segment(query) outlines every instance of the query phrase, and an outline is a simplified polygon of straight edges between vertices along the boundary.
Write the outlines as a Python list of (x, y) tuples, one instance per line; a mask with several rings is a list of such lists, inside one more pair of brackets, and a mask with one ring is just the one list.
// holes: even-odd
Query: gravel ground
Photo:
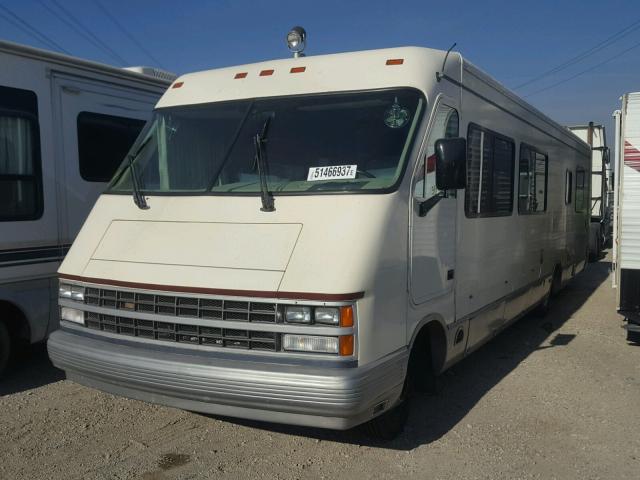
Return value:
[(357, 431), (333, 432), (216, 418), (107, 395), (66, 381), (62, 372), (50, 365), (43, 347), (34, 348), (0, 386), (0, 479), (135, 479), (154, 480), (212, 478), (393, 478), (468, 479), (476, 478), (605, 479), (640, 479), (640, 347), (626, 344), (609, 276), (610, 263), (606, 259), (592, 265), (560, 294), (546, 317), (527, 316), (444, 375), (444, 389), (439, 396), (416, 396), (408, 427), (402, 436), (390, 444), (374, 444)]

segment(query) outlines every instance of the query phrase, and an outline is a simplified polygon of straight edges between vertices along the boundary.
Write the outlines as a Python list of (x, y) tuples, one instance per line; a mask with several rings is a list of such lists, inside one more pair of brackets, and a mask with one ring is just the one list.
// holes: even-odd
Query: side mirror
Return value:
[(463, 138), (450, 138), (448, 139), (440, 139), (435, 142), (436, 166), (436, 187), (440, 190), (458, 189), (465, 188), (466, 180), (466, 161), (467, 153), (466, 140)]

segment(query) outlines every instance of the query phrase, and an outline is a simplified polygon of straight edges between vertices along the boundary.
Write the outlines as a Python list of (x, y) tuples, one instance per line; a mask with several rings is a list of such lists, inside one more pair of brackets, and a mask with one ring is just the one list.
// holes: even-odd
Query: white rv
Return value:
[(531, 308), (542, 304), (586, 265), (589, 212), (590, 151), (588, 145), (514, 95), (456, 53), (409, 47), (318, 56), (304, 56), (183, 75), (168, 89), (122, 167), (89, 216), (60, 269), (61, 328), (49, 337), (50, 359), (74, 381), (116, 394), (197, 411), (274, 422), (343, 429), (367, 422), (373, 433), (385, 437), (399, 433), (405, 421), (410, 386), (426, 390), (435, 376), (469, 354)]
[(617, 310), (626, 319), (627, 339), (632, 342), (640, 344), (640, 228), (640, 156), (640, 91), (623, 95), (621, 109), (614, 112), (616, 133), (615, 144), (615, 192), (613, 252), (614, 286), (617, 290)]
[(0, 373), (5, 367), (13, 342), (41, 342), (58, 324), (57, 291), (57, 268), (99, 194), (105, 187), (148, 118), (154, 105), (172, 80), (165, 72), (157, 71), (155, 76), (139, 73), (148, 69), (135, 68), (131, 71), (99, 64), (19, 45), (0, 41)]
[(589, 239), (589, 248), (591, 260), (595, 260), (599, 258), (604, 247), (609, 244), (612, 235), (613, 207), (612, 169), (610, 163), (609, 147), (607, 146), (605, 129), (604, 125), (596, 125), (592, 121), (587, 125), (581, 125), (569, 127), (572, 132), (592, 147), (591, 190), (591, 219)]

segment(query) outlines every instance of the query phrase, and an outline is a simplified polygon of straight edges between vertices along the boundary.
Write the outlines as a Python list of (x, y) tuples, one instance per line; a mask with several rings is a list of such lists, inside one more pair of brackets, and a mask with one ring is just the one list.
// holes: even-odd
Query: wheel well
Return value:
[(16, 305), (6, 301), (0, 301), (0, 319), (6, 326), (10, 334), (14, 338), (29, 341), (30, 339), (30, 331), (29, 324), (25, 315)]
[(415, 362), (419, 362), (423, 368), (425, 362), (429, 362), (434, 374), (439, 373), (442, 369), (446, 360), (447, 340), (445, 331), (441, 324), (436, 320), (432, 320), (421, 327), (415, 338), (412, 348), (411, 355)]

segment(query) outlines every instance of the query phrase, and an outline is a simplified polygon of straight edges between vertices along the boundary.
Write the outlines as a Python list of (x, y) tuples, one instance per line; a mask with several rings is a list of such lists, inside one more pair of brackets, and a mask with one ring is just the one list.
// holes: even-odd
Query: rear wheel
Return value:
[(636, 331), (627, 330), (627, 341), (631, 343), (638, 344), (640, 344), (640, 332)]
[(561, 289), (562, 285), (562, 276), (561, 269), (558, 265), (554, 270), (550, 292), (550, 297), (554, 297), (558, 294)]
[(5, 324), (0, 320), (0, 379), (2, 376), (6, 369), (9, 359), (11, 351), (11, 339), (7, 328)]

